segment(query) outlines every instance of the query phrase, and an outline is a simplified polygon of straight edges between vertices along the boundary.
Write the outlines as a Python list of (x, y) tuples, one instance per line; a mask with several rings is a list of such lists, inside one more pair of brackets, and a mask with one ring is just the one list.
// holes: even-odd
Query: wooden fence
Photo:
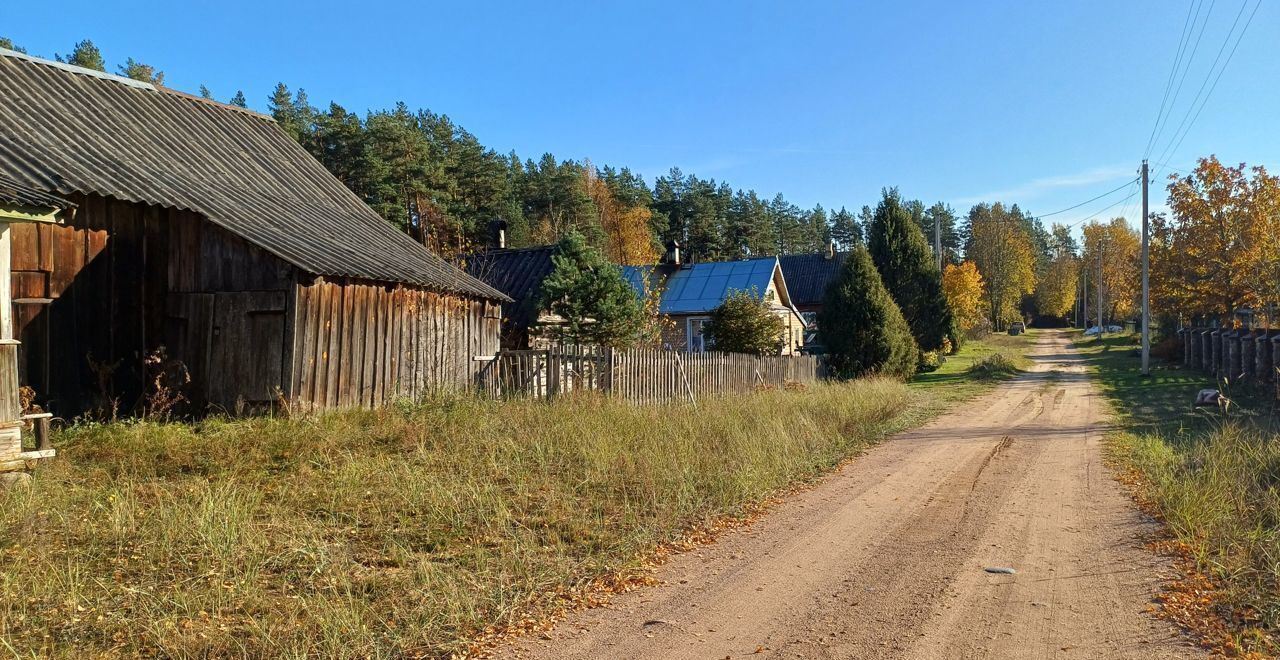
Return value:
[(548, 398), (576, 391), (598, 391), (639, 403), (657, 403), (673, 401), (696, 401), (706, 396), (747, 393), (767, 387), (782, 388), (794, 383), (812, 385), (825, 376), (823, 360), (815, 356), (759, 356), (719, 352), (691, 353), (644, 349), (625, 351), (596, 347), (564, 347), (550, 350), (504, 351), (495, 356), (480, 375), (479, 388), (490, 396)]

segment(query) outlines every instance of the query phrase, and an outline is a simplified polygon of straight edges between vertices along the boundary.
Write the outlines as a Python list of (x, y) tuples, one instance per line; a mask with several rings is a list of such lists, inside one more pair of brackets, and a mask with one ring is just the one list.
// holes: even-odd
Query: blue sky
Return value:
[[(447, 114), (492, 148), (535, 158), (544, 153), (634, 168), (650, 179), (673, 166), (771, 196), (778, 191), (797, 204), (855, 208), (875, 201), (882, 186), (896, 185), (909, 197), (950, 202), (962, 212), (977, 200), (1015, 202), (1041, 215), (1104, 193), (1132, 178), (1146, 149), (1192, 1), (826, 3), (776, 2), (521, 3), (513, 2), (190, 2), (51, 2), (6, 2), (0, 9), (0, 33), (37, 55), (52, 57), (85, 37), (94, 39), (112, 64), (132, 56), (165, 70), (167, 85), (193, 93), (203, 82), (223, 101), (241, 88), (259, 110), (277, 81), (304, 88), (317, 106), (334, 99), (349, 109), (391, 106), (397, 101)], [(1180, 171), (1205, 154), (1280, 170), (1280, 84), (1280, 3), (1264, 3), (1183, 143), (1162, 160)], [(1243, 5), (1236, 0), (1204, 0), (1187, 53), (1191, 64), (1152, 159), (1170, 143)], [(1125, 197), (1127, 190), (1047, 220), (1077, 221)], [(1102, 214), (1137, 216), (1136, 198)], [(1162, 185), (1153, 190), (1153, 207), (1164, 205)], [(1254, 8), (1247, 1), (1237, 34)]]

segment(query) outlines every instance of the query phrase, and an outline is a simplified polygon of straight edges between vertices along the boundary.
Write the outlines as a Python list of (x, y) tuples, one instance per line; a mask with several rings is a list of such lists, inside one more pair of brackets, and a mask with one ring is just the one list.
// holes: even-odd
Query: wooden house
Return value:
[(805, 321), (805, 338), (804, 347), (807, 352), (819, 352), (823, 350), (819, 341), (817, 325), (817, 317), (822, 308), (826, 290), (836, 278), (849, 252), (838, 252), (832, 247), (823, 252), (779, 256), (778, 260), (788, 287), (792, 302)]
[(804, 319), (794, 305), (782, 270), (776, 257), (753, 258), (727, 262), (681, 263), (679, 245), (671, 245), (662, 264), (655, 266), (623, 266), (625, 275), (640, 296), (659, 295), (658, 312), (665, 320), (662, 339), (664, 346), (672, 350), (695, 353), (710, 351), (714, 348), (704, 335), (704, 326), (710, 319), (712, 311), (734, 292), (741, 291), (760, 296), (783, 321), (783, 332), (779, 339), (781, 355), (800, 354), (804, 344)]
[(76, 205), (76, 214), (62, 223), (25, 223), (10, 225), (13, 334), (19, 342), (18, 374), (44, 407), (64, 416), (106, 406), (125, 412), (144, 407), (161, 371), (197, 410), (247, 411), (283, 403), (307, 407), (372, 406), (438, 388), (469, 387), (484, 363), (474, 358), (496, 353), (503, 294), (449, 264), (385, 222), (266, 116), (132, 80), (0, 49), (0, 176), (37, 192), (55, 194)]
[(505, 350), (523, 350), (533, 348), (540, 343), (540, 328), (557, 323), (560, 319), (549, 314), (542, 307), (542, 283), (553, 271), (552, 257), (558, 249), (555, 245), (510, 249), (503, 247), (499, 247), (470, 255), (466, 260), (467, 272), (508, 296), (512, 301), (502, 305), (501, 347)]

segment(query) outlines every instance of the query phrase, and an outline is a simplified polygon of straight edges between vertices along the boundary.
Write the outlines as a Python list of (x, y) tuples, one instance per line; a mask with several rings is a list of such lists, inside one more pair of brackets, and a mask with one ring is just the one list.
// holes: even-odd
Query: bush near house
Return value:
[(775, 314), (768, 303), (762, 299), (758, 291), (736, 291), (729, 294), (723, 302), (712, 311), (710, 319), (703, 330), (717, 351), (758, 355), (778, 355), (781, 351), (782, 334), (785, 328), (783, 320)]

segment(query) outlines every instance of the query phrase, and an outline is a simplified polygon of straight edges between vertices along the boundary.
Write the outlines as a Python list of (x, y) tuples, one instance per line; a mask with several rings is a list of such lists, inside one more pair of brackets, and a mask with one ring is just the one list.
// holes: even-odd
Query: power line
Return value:
[[(1140, 191), (1140, 189), (1135, 189), (1134, 191), (1124, 198), (1108, 206), (1103, 208), (1088, 216), (1068, 226), (1073, 227), (1081, 224), (1098, 216), (1121, 203), (1126, 202), (1134, 198)], [(1132, 183), (1137, 183), (1138, 179), (1135, 179)]]
[(1192, 10), (1198, 6), (1197, 0), (1192, 0), (1188, 5), (1187, 15), (1184, 19), (1184, 23), (1173, 65), (1169, 74), (1161, 102), (1147, 145), (1144, 149), (1144, 155), (1149, 153), (1155, 143), (1157, 132), (1165, 112), (1166, 104), (1173, 86), (1173, 82), (1180, 65), (1185, 46), (1189, 36), (1188, 28), (1191, 24)]
[(1066, 208), (1046, 214), (1038, 214), (1034, 217), (1038, 219), (1052, 216), (1067, 212), (1101, 199), (1121, 190), (1135, 182), (1137, 178), (1127, 181), (1116, 188), (1106, 192), (1093, 198)]
[[(1185, 139), (1203, 110), (1217, 85), (1227, 68), (1261, 5), (1261, 0), (1257, 1), (1244, 26), (1237, 37), (1227, 58), (1214, 78), (1214, 70), (1233, 34), (1248, 4), (1248, 0), (1244, 0), (1235, 20), (1216, 56), (1205, 79), (1179, 125), (1166, 148), (1156, 160), (1163, 161), (1175, 154), (1177, 149)], [(1211, 77), (1213, 81), (1207, 93), (1203, 92)], [(1197, 109), (1196, 104), (1203, 94), (1203, 100)], [(1191, 115), (1194, 108), (1194, 116)], [(1190, 117), (1190, 123), (1186, 122)]]
[[(1173, 113), (1176, 103), (1187, 77), (1191, 70), (1193, 61), (1209, 21), (1216, 0), (1211, 0), (1210, 4), (1196, 37), (1195, 43), (1186, 59), (1182, 72), (1168, 105), (1168, 111), (1165, 115), (1163, 121), (1158, 125), (1155, 138), (1145, 154), (1144, 158), (1148, 157), (1150, 149), (1159, 141), (1159, 137)], [(1195, 32), (1195, 24), (1199, 18), (1199, 6), (1196, 10), (1196, 17), (1192, 19), (1191, 32)], [(1188, 31), (1188, 41), (1190, 36)]]

